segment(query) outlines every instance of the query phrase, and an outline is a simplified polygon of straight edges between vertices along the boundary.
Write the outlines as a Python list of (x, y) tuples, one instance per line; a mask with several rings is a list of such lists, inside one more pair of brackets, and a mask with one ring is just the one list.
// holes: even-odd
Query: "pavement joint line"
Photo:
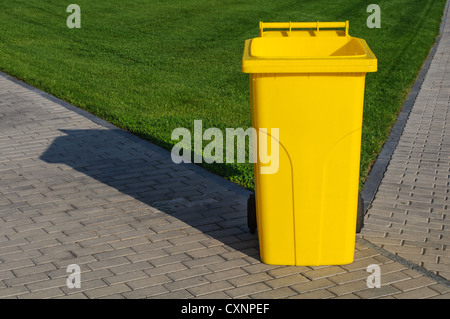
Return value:
[[(127, 132), (101, 119), (49, 94), (39, 90), (0, 72), (0, 76), (24, 87), (78, 114), (99, 125), (112, 130), (119, 135), (124, 136), (128, 139), (135, 141), (139, 145), (160, 155), (166, 156), (171, 152), (142, 138)], [(422, 266), (420, 266), (396, 254), (386, 250), (386, 246), (380, 246), (366, 239), (356, 236), (356, 242), (368, 248), (373, 250), (387, 258), (423, 275), (439, 284), (450, 287), (450, 281), (436, 274)], [(206, 178), (216, 182), (223, 187), (240, 195), (245, 196), (251, 192), (219, 176), (209, 172), (200, 166), (192, 163), (193, 164), (186, 164), (188, 169)], [(415, 95), (411, 102), (410, 109), (414, 105), (416, 98), (420, 91), (420, 87), (427, 73), (438, 46), (444, 26), (441, 21), (441, 32), (436, 38), (435, 44), (431, 49), (427, 58), (414, 84), (415, 86), (423, 72), (423, 78), (416, 92), (411, 91), (408, 96), (408, 101), (410, 95)], [(398, 142), (391, 140), (391, 133), (387, 142), (393, 150), (397, 147), (404, 128), (399, 125), (400, 131), (396, 137)], [(380, 161), (388, 166), (392, 157), (386, 157), (388, 148), (386, 148), (386, 152), (381, 154), (376, 162)], [(447, 14), (450, 0), (447, 0), (443, 16), (444, 25)], [(397, 119), (395, 124), (400, 121), (405, 121), (404, 126), (409, 115), (401, 113), (401, 118)], [(80, 294), (89, 298), (91, 295), (81, 291)], [(382, 171), (379, 183), (383, 179), (385, 171)], [(254, 296), (260, 293), (258, 292), (247, 295)], [(378, 185), (374, 192), (374, 196), (378, 190)], [(17, 227), (25, 227), (25, 225), (17, 225)], [(107, 283), (104, 278), (100, 278), (102, 281)], [(274, 290), (281, 292), (279, 287)], [(244, 258), (248, 263), (250, 258)], [(242, 270), (251, 274), (247, 269)], [(406, 110), (405, 105), (401, 108)], [(371, 202), (366, 204), (372, 206)], [(303, 275), (307, 278), (312, 279), (305, 275)], [(428, 68), (426, 66), (428, 60)], [(74, 254), (70, 250), (69, 253)], [(222, 257), (222, 253), (218, 255)], [(262, 284), (266, 284), (263, 280)], [(280, 289), (286, 289), (285, 287)]]
[[(447, 16), (449, 10), (450, 0), (447, 0), (441, 22), (440, 28), (440, 32), (436, 39), (435, 43), (422, 67), (422, 68), (405, 101), (394, 125), (377, 159), (372, 167), (368, 178), (365, 183), (361, 194), (365, 203), (364, 208), (365, 215), (367, 213), (377, 193), (379, 187), (384, 177), (391, 160), (394, 152), (397, 147), (411, 111), (424, 81), (441, 40)], [(388, 258), (418, 272), (431, 279), (450, 288), (450, 281), (396, 254), (392, 253), (381, 247), (367, 240), (360, 237), (356, 237), (356, 241), (368, 247), (373, 249)]]
[[(0, 76), (5, 78), (43, 97), (64, 107), (69, 110), (74, 112), (88, 119), (97, 124), (113, 131), (118, 134), (130, 139), (134, 142), (147, 149), (165, 157), (170, 153), (170, 151), (144, 138), (129, 132), (95, 115), (73, 105), (48, 93), (30, 85), (7, 74), (0, 71)], [(194, 163), (182, 163), (181, 165), (203, 177), (215, 182), (219, 185), (240, 195), (247, 198), (252, 192), (249, 190), (228, 180), (221, 176), (208, 171), (203, 167)]]
[(390, 252), (383, 248), (365, 239), (356, 236), (356, 241), (363, 245), (376, 251), (382, 255), (411, 269), (416, 271), (429, 278), (437, 282), (446, 286), (446, 287), (450, 287), (450, 281), (428, 270), (427, 269), (407, 260), (400, 256)]
[(417, 97), (419, 93), (424, 80), (427, 74), (432, 61), (441, 40), (450, 3), (450, 0), (447, 0), (444, 10), (440, 26), (440, 31), (431, 50), (428, 55), (417, 78), (412, 87), (400, 111), (388, 137), (371, 169), (368, 177), (361, 191), (361, 195), (364, 202), (364, 214), (366, 214), (372, 203), (391, 160), (393, 154), (397, 146)]

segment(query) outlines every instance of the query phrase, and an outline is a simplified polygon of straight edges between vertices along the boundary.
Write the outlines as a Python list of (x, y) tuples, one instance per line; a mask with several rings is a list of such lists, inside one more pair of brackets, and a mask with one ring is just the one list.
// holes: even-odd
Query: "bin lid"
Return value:
[(324, 22), (296, 23), (292, 22), (280, 23), (266, 23), (260, 22), (260, 37), (246, 40), (242, 62), (242, 71), (246, 73), (310, 73), (373, 72), (377, 71), (377, 60), (364, 39), (352, 37), (348, 34), (348, 21), (344, 22)]

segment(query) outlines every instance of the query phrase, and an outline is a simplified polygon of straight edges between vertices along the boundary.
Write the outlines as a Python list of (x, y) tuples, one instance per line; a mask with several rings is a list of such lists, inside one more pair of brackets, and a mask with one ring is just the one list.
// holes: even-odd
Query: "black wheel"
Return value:
[(247, 204), (247, 220), (250, 233), (254, 234), (256, 230), (257, 226), (256, 217), (256, 206), (255, 195), (251, 194), (248, 199)]
[(357, 216), (356, 233), (360, 233), (364, 225), (364, 202), (363, 200), (360, 192), (358, 192), (358, 199)]

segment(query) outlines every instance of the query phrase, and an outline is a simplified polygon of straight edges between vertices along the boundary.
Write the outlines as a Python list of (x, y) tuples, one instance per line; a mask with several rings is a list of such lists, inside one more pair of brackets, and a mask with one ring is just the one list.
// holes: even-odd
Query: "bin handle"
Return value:
[(348, 29), (349, 31), (349, 21), (341, 22), (318, 22), (320, 21), (314, 22), (264, 22), (260, 21), (260, 37), (263, 37), (264, 29), (288, 29), (290, 35), (293, 29), (317, 29), (317, 35), (319, 35), (319, 29), (330, 29), (345, 28), (345, 37), (349, 36)]

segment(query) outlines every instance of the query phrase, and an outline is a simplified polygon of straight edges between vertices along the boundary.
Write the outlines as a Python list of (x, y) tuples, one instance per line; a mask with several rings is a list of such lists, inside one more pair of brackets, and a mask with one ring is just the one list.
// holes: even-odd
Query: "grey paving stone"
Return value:
[[(437, 193), (433, 190), (448, 186), (449, 169), (448, 154), (443, 151), (442, 142), (450, 138), (449, 131), (445, 129), (450, 122), (448, 108), (448, 94), (441, 95), (446, 90), (442, 83), (448, 83), (450, 76), (449, 32), (449, 18), (446, 14), (446, 23), (438, 46), (418, 94), (397, 146), (394, 152), (376, 197), (367, 213), (367, 227), (363, 229), (362, 234), (368, 234), (372, 241), (383, 245), (383, 248), (400, 256), (413, 261), (423, 266), (426, 262), (430, 270), (432, 263), (426, 253), (420, 252), (420, 247), (428, 246), (438, 248), (448, 244), (448, 238), (442, 241), (439, 235), (439, 243), (434, 243), (433, 238), (430, 234), (430, 229), (443, 229), (442, 216), (435, 210), (448, 206), (448, 196)], [(385, 212), (393, 212), (393, 207), (399, 207), (407, 209), (407, 214), (402, 217), (403, 223), (398, 234), (392, 227), (391, 223), (402, 222), (398, 218), (391, 215), (386, 215)], [(386, 233), (391, 238), (399, 239), (399, 241), (386, 242)], [(387, 222), (373, 224), (375, 220)], [(400, 182), (403, 184), (392, 184), (392, 182)], [(433, 217), (433, 223), (429, 222)]]
[[(246, 222), (246, 200), (249, 192), (194, 165), (176, 165), (170, 161), (170, 153), (148, 142), (126, 133), (103, 121), (51, 96), (0, 73), (0, 173), (0, 298), (288, 298), (446, 298), (449, 292), (444, 280), (450, 275), (446, 253), (448, 220), (447, 213), (450, 187), (448, 183), (450, 146), (448, 112), (450, 61), (449, 38), (450, 22), (447, 14), (447, 23), (436, 52), (378, 192), (366, 216), (366, 225), (360, 235), (355, 247), (355, 261), (349, 265), (314, 267), (278, 266), (262, 264), (259, 258), (258, 236), (248, 233)], [(78, 264), (81, 269), (81, 289), (69, 289), (65, 284), (68, 264)], [(369, 289), (366, 282), (367, 266), (372, 264), (380, 265), (382, 287)]]

